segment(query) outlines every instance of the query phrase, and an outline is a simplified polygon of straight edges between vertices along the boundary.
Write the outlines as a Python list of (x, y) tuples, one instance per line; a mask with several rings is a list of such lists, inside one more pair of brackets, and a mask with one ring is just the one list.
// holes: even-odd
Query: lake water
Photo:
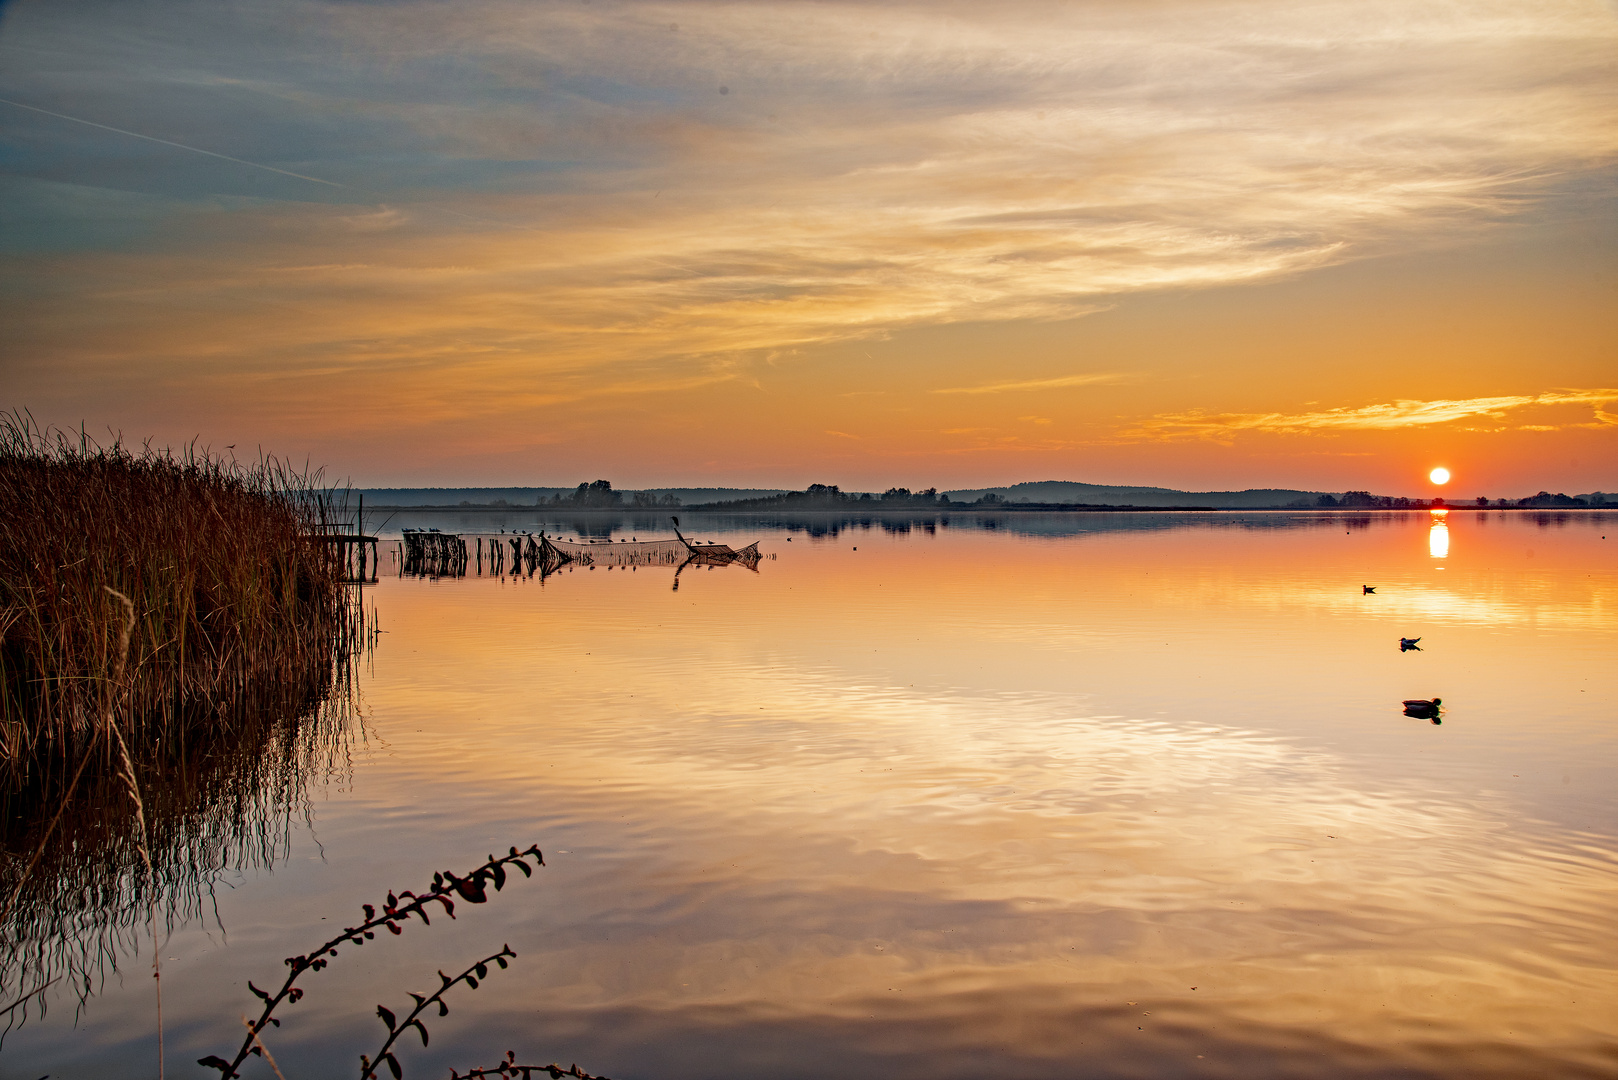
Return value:
[[(519, 956), (474, 993), (458, 988), (427, 1049), (405, 1042), (406, 1076), (432, 1077), (501, 1059), (572, 1064), (622, 1080), (751, 1077), (1614, 1077), (1618, 1066), (1618, 514), (958, 514), (909, 522), (682, 518), (688, 532), (765, 551), (757, 570), (658, 567), (450, 579), (382, 578), (367, 594), (383, 633), (360, 678), (364, 723), (335, 774), (316, 782), (276, 855), (220, 874), (206, 903), (162, 948), (169, 1075), (210, 1075), (189, 1062), (234, 1049), (253, 1000), (245, 984), (279, 985), (283, 960), (359, 917), (359, 904), (535, 842), (549, 865), (481, 905), (339, 956), (266, 1039), (287, 1077), (345, 1076), (385, 1035), (375, 1013), (509, 943)], [(78, 1012), (68, 990), (4, 1040), (0, 1076), (155, 1076), (153, 991), (145, 943)], [(562, 519), (513, 513), (418, 514), (388, 524), (663, 538), (661, 517)], [(1442, 724), (1402, 714), (1401, 699), (1441, 696)]]

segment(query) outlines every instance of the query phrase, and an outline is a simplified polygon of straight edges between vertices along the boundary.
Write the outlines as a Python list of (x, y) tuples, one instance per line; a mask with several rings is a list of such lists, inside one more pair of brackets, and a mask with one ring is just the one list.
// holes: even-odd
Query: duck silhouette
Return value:
[(1420, 638), (1400, 638), (1400, 648), (1401, 652), (1412, 651), (1422, 651), (1417, 643), (1422, 639)]
[(1362, 587), (1362, 594), (1375, 594), (1376, 586), (1364, 585)]
[(1405, 715), (1415, 718), (1429, 719), (1435, 724), (1440, 723), (1441, 699), (1436, 697), (1432, 699), (1410, 699), (1402, 702)]

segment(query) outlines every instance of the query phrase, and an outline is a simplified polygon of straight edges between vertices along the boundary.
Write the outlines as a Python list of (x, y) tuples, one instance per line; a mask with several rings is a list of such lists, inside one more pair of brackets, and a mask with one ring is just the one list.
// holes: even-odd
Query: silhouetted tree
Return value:
[(1568, 507), (1589, 505), (1585, 500), (1573, 498), (1563, 493), (1553, 494), (1543, 490), (1537, 495), (1520, 500), (1519, 506), (1536, 508), (1549, 507)]
[(611, 483), (605, 480), (598, 480), (591, 483), (581, 483), (568, 500), (576, 507), (612, 507), (622, 505), (622, 494), (613, 491)]

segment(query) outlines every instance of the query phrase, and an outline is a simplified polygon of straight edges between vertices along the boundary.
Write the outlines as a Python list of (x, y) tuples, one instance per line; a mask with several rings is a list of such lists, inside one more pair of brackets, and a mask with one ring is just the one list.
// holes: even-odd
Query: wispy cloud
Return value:
[[(1402, 245), (1519, 207), (1552, 178), (1618, 157), (1618, 114), (1609, 108), (1618, 22), (1594, 6), (1416, 3), (1368, 12), (1357, 2), (1008, 4), (994, 8), (643, 0), (597, 6), (535, 5), (499, 0), (379, 8), (299, 2), (268, 5), (249, 35), (229, 12), (182, 16), (192, 51), (132, 49), (111, 13), (54, 27), (64, 42), (96, 39), (114, 77), (77, 86), (81, 109), (122, 130), (192, 131), (240, 162), (300, 158), (296, 175), (329, 175), (400, 213), (355, 236), (352, 205), (337, 216), (310, 202), (242, 213), (233, 232), (257, 251), (226, 243), (169, 268), (163, 287), (184, 312), (234, 286), (250, 295), (263, 285), (241, 266), (273, 266), (288, 240), (309, 260), (354, 266), (276, 284), (289, 303), (359, 316), (303, 321), (305, 348), (342, 347), (320, 331), (393, 338), (404, 352), (424, 345), (361, 299), (414, 303), (416, 265), (459, 266), (431, 282), (439, 337), (520, 345), (513, 369), (562, 354), (590, 364), (687, 361), (870, 335), (889, 328), (946, 322), (1068, 317), (1104, 308), (1111, 294), (1258, 281)], [(184, 159), (128, 165), (112, 152), (81, 164), (105, 183), (193, 182)], [(6, 62), (9, 97), (54, 102), (51, 77), (20, 51)], [(231, 94), (198, 94), (169, 114), (175, 66)], [(71, 172), (82, 145), (64, 140), (58, 159), (33, 163), (51, 176)]]
[[(1117, 383), (1124, 379), (1124, 375), (1109, 373), (1081, 374), (1044, 379), (1006, 382), (965, 387), (938, 388), (931, 392), (937, 394), (968, 394), (973, 395), (1046, 390), (1091, 385)], [(1037, 422), (1046, 422), (1034, 417), (1024, 417)]]
[[(80, 411), (93, 415), (143, 393), (166, 409), (204, 400), (346, 431), (352, 399), (381, 401), (377, 421), (402, 426), (503, 415), (516, 432), (567, 423), (580, 405), (739, 380), (773, 354), (924, 326), (1070, 318), (1108, 308), (1123, 294), (1251, 283), (1474, 234), (1618, 162), (1618, 20), (1601, 3), (1296, 0), (961, 4), (632, 0), (584, 5), (498, 0), (362, 5), (293, 0), (214, 6), (155, 0), (143, 5), (29, 5), (8, 11), (0, 44), (0, 96), (32, 106), (0, 115), (19, 132), (7, 164), (12, 218), (61, 239), (45, 260), (14, 264), (3, 358), (24, 357), (6, 375), (13, 400), (58, 394), (71, 377)], [(1296, 415), (1158, 416), (1141, 437), (1448, 422), (1398, 404)], [(129, 217), (90, 205), (112, 189), (152, 198), (145, 237), (86, 244), (83, 221)], [(1010, 395), (1100, 384), (1117, 375), (1015, 380), (943, 387), (937, 395)]]
[[(1484, 397), (1465, 399), (1405, 400), (1355, 407), (1344, 407), (1293, 414), (1275, 413), (1213, 413), (1198, 411), (1159, 414), (1125, 432), (1126, 436), (1161, 439), (1194, 438), (1224, 440), (1240, 433), (1303, 434), (1342, 430), (1393, 430), (1482, 419), (1507, 422), (1510, 413), (1533, 406), (1593, 405), (1593, 420), (1572, 422), (1580, 426), (1618, 424), (1618, 416), (1604, 410), (1601, 406), (1618, 399), (1618, 389), (1560, 389), (1539, 394)], [(1517, 430), (1556, 430), (1569, 425), (1513, 424)]]

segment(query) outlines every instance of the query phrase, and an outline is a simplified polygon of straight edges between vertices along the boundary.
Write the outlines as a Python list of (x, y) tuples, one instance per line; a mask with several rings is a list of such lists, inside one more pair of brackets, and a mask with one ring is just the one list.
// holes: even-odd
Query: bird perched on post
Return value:
[(1400, 638), (1400, 648), (1401, 652), (1412, 651), (1422, 651), (1417, 644), (1422, 638)]

